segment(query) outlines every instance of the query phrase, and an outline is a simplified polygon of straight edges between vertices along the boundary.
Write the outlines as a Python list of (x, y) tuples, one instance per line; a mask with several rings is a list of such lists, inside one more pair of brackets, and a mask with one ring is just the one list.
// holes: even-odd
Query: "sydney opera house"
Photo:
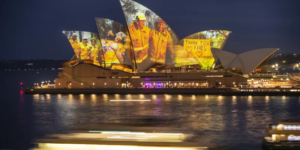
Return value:
[[(98, 34), (85, 31), (63, 31), (70, 43), (74, 51), (74, 55), (71, 60), (62, 64), (63, 70), (55, 80), (55, 88), (196, 88), (219, 87), (236, 87), (253, 85), (257, 82), (262, 86), (276, 86), (280, 81), (275, 82), (274, 74), (276, 71), (266, 67), (266, 63), (271, 56), (279, 49), (277, 48), (264, 48), (250, 51), (240, 54), (235, 54), (222, 50), (232, 31), (220, 30), (210, 30), (202, 31), (180, 39), (168, 24), (160, 17), (152, 11), (144, 6), (132, 0), (120, 0), (127, 24), (122, 24), (113, 20), (104, 18), (95, 18), (98, 30)], [(290, 81), (284, 78), (279, 80), (287, 85)], [(270, 76), (259, 77), (260, 73), (268, 73)]]

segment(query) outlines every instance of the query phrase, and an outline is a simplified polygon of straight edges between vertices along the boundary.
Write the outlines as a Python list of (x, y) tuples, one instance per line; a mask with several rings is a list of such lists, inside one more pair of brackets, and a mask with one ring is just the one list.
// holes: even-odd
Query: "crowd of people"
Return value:
[(88, 38), (84, 37), (83, 36), (82, 42), (79, 42), (78, 37), (79, 36), (75, 33), (74, 32), (69, 40), (69, 41), (79, 61), (89, 60), (93, 60), (95, 64), (99, 64), (99, 52), (100, 48), (98, 44), (97, 45), (97, 40), (96, 38), (92, 38), (90, 42), (91, 42), (89, 45)]
[[(138, 71), (143, 71), (147, 69), (151, 65), (155, 63), (173, 65), (173, 41), (171, 35), (169, 31), (166, 27), (166, 23), (161, 19), (158, 19), (154, 24), (153, 30), (145, 25), (146, 18), (144, 13), (139, 12), (135, 15), (135, 19), (132, 23), (128, 25), (129, 33), (120, 32), (114, 33), (110, 30), (105, 38), (104, 43), (100, 46), (98, 39), (92, 38), (90, 42), (87, 38), (83, 37), (81, 43), (78, 39), (78, 35), (74, 32), (69, 40), (79, 61), (89, 60), (93, 60), (94, 64), (105, 66), (105, 68), (111, 68), (113, 64), (124, 64), (131, 65), (134, 56)], [(132, 48), (130, 43), (130, 42), (132, 42)]]

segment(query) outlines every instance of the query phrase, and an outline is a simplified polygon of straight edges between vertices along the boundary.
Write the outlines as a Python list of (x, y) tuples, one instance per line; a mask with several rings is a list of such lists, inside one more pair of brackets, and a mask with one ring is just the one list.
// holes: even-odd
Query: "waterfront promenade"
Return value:
[(226, 95), (230, 96), (235, 95), (246, 96), (250, 95), (255, 96), (267, 96), (265, 95), (272, 96), (280, 96), (284, 95), (289, 96), (299, 96), (300, 94), (300, 89), (296, 88), (244, 88), (240, 89), (230, 88), (168, 88), (158, 89), (150, 88), (152, 89), (138, 88), (106, 88), (98, 89), (94, 88), (88, 89), (40, 89), (26, 88), (25, 90), (25, 94), (188, 94), (211, 95), (222, 95), (226, 96)]

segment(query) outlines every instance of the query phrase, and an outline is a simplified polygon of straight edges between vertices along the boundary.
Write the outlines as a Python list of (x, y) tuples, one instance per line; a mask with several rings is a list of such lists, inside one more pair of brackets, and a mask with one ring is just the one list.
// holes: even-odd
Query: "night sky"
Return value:
[[(224, 48), (224, 50), (239, 54), (249, 50), (272, 47), (273, 48), (280, 48), (279, 53), (299, 53), (300, 41), (300, 10), (299, 8), (300, 0), (135, 0), (151, 9), (160, 16), (168, 23), (181, 39), (196, 32), (213, 29), (230, 30), (232, 32)], [(66, 37), (62, 32), (64, 30), (76, 30), (89, 31), (98, 33), (94, 18), (99, 17), (112, 19), (125, 24), (125, 19), (120, 5), (119, 0), (1, 0), (0, 11), (1, 18), (0, 29), (0, 60), (23, 59), (70, 59), (74, 53)]]

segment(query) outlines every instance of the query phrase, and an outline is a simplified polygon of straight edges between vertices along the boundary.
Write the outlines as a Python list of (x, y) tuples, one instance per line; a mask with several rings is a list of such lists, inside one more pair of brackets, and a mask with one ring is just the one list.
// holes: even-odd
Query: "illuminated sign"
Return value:
[[(184, 39), (184, 48), (188, 53), (195, 52), (199, 52), (210, 51), (210, 40), (208, 39)], [(201, 57), (201, 53), (197, 56), (200, 57)]]
[(283, 129), (284, 127), (284, 130), (300, 130), (300, 125), (284, 125)]
[[(177, 45), (175, 47), (176, 56), (175, 61), (175, 66), (178, 67), (188, 65), (199, 65), (204, 70), (209, 70), (213, 65), (215, 61), (215, 60), (211, 51), (211, 49), (222, 49), (228, 37), (229, 37), (230, 31), (222, 30), (206, 30), (208, 31), (204, 31), (193, 34), (179, 41)], [(208, 45), (209, 42), (209, 47)]]
[[(226, 30), (208, 30), (206, 31), (202, 31), (188, 36), (183, 40), (188, 39), (210, 39), (211, 41), (211, 48), (220, 49), (222, 50), (231, 32)], [(182, 45), (183, 41), (182, 39), (180, 42), (179, 40), (179, 45)]]
[(176, 57), (177, 55), (175, 62), (176, 62), (176, 66), (188, 65), (192, 65), (197, 64), (201, 66), (203, 70), (209, 70), (212, 66), (215, 60), (211, 51), (211, 40), (209, 39), (184, 39), (182, 45), (184, 47), (177, 47), (176, 52)]
[(288, 136), (288, 141), (300, 141), (300, 136), (297, 136), (292, 135)]

